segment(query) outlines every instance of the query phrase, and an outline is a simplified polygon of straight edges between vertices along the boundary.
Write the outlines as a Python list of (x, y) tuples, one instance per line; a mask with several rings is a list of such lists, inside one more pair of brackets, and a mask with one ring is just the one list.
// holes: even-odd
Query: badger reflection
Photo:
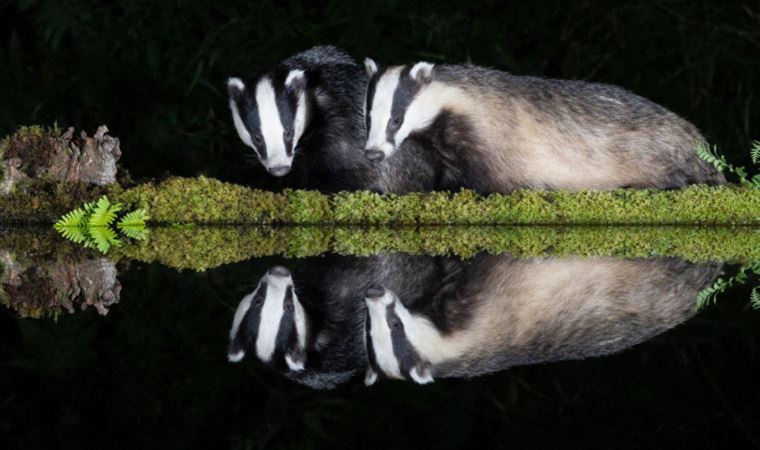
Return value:
[(365, 384), (373, 384), (379, 377), (405, 379), (424, 384), (443, 377), (470, 377), (526, 364), (599, 356), (616, 352), (654, 336), (688, 319), (694, 312), (694, 301), (698, 292), (712, 282), (719, 270), (718, 264), (693, 264), (670, 258), (643, 260), (559, 258), (527, 259), (482, 254), (465, 261), (449, 258), (400, 255), (383, 255), (366, 258), (329, 256), (308, 262), (293, 280), (285, 267), (274, 267), (262, 278), (256, 290), (242, 300), (235, 315), (230, 335), (229, 360), (238, 361), (248, 354), (283, 371), (288, 378), (316, 388), (332, 388), (365, 370)]

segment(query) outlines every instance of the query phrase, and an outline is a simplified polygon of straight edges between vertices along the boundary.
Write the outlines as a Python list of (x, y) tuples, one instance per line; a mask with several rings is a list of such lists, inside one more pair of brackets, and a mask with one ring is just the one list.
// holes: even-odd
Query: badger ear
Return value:
[(304, 370), (305, 366), (306, 358), (306, 354), (304, 350), (300, 347), (288, 352), (285, 356), (285, 360), (287, 364), (289, 369), (296, 372)]
[(371, 77), (376, 73), (378, 72), (378, 67), (375, 61), (368, 57), (364, 59), (364, 65), (366, 72), (369, 77)]
[(228, 361), (233, 362), (239, 362), (245, 357), (245, 352), (237, 339), (233, 339), (229, 344), (227, 358), (228, 356)]
[(418, 62), (411, 68), (410, 72), (410, 76), (416, 81), (420, 83), (428, 83), (432, 81), (434, 64), (427, 62)]
[(371, 366), (368, 366), (365, 374), (364, 383), (367, 386), (371, 386), (377, 381), (378, 377), (377, 371), (376, 373)]
[(245, 86), (243, 82), (240, 78), (232, 77), (227, 79), (227, 87), (229, 96), (233, 99), (237, 99), (242, 93), (245, 89)]
[(292, 69), (288, 74), (286, 78), (285, 83), (286, 87), (295, 91), (300, 91), (306, 87), (306, 79), (305, 72), (300, 69)]
[(409, 373), (410, 377), (418, 384), (426, 384), (430, 383), (434, 381), (432, 374), (432, 366), (428, 361), (420, 362), (413, 367)]

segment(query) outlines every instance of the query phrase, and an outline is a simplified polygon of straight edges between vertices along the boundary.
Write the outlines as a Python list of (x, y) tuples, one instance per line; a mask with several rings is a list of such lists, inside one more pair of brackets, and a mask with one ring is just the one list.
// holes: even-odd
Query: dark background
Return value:
[[(391, 381), (367, 390), (358, 382), (328, 393), (313, 392), (253, 366), (225, 362), (226, 335), (236, 303), (272, 261), (236, 264), (201, 274), (181, 273), (157, 266), (137, 266), (121, 275), (123, 300), (103, 319), (88, 311), (45, 321), (22, 320), (0, 307), (0, 448), (390, 448), (442, 449), (485, 444), (500, 448), (758, 448), (760, 405), (758, 313), (747, 310), (748, 288), (740, 288), (682, 327), (619, 355), (587, 361), (519, 368), (470, 381), (444, 381), (424, 389)], [(747, 164), (749, 143), (760, 136), (760, 10), (758, 1), (527, 1), (505, 5), (496, 1), (384, 1), (362, 4), (352, 1), (317, 2), (193, 1), (0, 0), (0, 136), (31, 123), (81, 127), (91, 132), (103, 122), (121, 139), (125, 165), (136, 177), (205, 174), (228, 180), (260, 185), (272, 184), (236, 136), (229, 116), (224, 85), (227, 75), (250, 75), (315, 44), (337, 44), (359, 59), (368, 55), (385, 62), (471, 62), (517, 73), (615, 83), (661, 103), (695, 123), (732, 162)]]
[(184, 0), (151, 1), (55, 0), (0, 0), (0, 136), (23, 124), (39, 123), (81, 127), (92, 132), (103, 122), (123, 141), (124, 163), (136, 177), (159, 176), (167, 172), (183, 175), (205, 174), (232, 181), (263, 184), (270, 181), (234, 133), (226, 101), (225, 78), (232, 75), (248, 76), (316, 43), (341, 46), (360, 60), (368, 54), (380, 61), (401, 63), (424, 59), (435, 62), (470, 62), (525, 74), (615, 83), (656, 101), (694, 122), (733, 162), (747, 164), (750, 141), (760, 137), (760, 2), (735, 0), (607, 1), (528, 1), (511, 3), (476, 0), (461, 2), (450, 0), (416, 1), (385, 0), (362, 4), (349, 0), (269, 2), (222, 0), (207, 2)]
[(720, 296), (719, 301), (680, 326), (622, 353), (593, 359), (521, 367), (469, 380), (439, 380), (426, 387), (407, 382), (383, 380), (366, 389), (361, 376), (333, 391), (312, 391), (250, 361), (233, 365), (226, 360), (227, 335), (237, 304), (272, 264), (284, 264), (295, 271), (298, 261), (270, 258), (223, 266), (203, 273), (179, 272), (156, 265), (136, 265), (120, 272), (122, 299), (102, 318), (93, 309), (46, 320), (16, 319), (13, 312), (0, 305), (0, 449), (185, 449), (192, 448), (215, 449), (281, 448), (376, 449), (532, 448), (541, 449), (756, 449), (760, 444), (760, 312), (749, 307), (749, 285), (739, 286)]

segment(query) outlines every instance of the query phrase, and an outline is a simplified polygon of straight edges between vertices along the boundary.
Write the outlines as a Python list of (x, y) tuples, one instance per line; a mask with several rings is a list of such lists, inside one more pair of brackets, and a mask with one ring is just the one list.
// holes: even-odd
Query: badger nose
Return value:
[(385, 157), (385, 155), (383, 151), (375, 149), (369, 149), (365, 151), (365, 155), (368, 160), (377, 162), (382, 161)]
[(269, 173), (273, 175), (278, 177), (286, 175), (290, 171), (290, 167), (288, 166), (276, 166), (268, 169)]
[(382, 286), (374, 285), (370, 287), (369, 287), (365, 293), (365, 297), (369, 299), (375, 300), (381, 298), (385, 295), (385, 290)]
[(286, 277), (290, 276), (290, 272), (286, 267), (282, 266), (276, 266), (269, 269), (268, 272), (269, 275), (277, 277)]

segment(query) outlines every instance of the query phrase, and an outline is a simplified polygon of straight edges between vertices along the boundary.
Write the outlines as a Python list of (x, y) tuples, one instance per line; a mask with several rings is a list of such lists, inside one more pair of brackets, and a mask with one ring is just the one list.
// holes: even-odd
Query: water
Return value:
[[(635, 448), (648, 447), (695, 448), (753, 448), (760, 440), (760, 390), (757, 376), (760, 315), (748, 302), (755, 278), (733, 285), (699, 313), (694, 308), (698, 291), (734, 274), (742, 261), (656, 254), (616, 257), (618, 250), (590, 248), (584, 257), (555, 251), (562, 245), (517, 254), (477, 252), (463, 255), (361, 251), (336, 241), (331, 230), (324, 246), (314, 245), (313, 233), (254, 232), (277, 241), (270, 248), (251, 238), (249, 247), (214, 240), (202, 230), (190, 231), (214, 244), (199, 254), (198, 246), (177, 237), (162, 242), (156, 229), (153, 243), (104, 255), (77, 248), (42, 229), (4, 230), (0, 282), (6, 295), (0, 313), (2, 371), (0, 375), (0, 432), (3, 448), (314, 448), (451, 448), (478, 445), (497, 447)], [(236, 311), (247, 296), (251, 301), (231, 343), (229, 337)], [(374, 355), (368, 358), (365, 343), (368, 319)], [(402, 341), (393, 321), (401, 321)], [(187, 267), (207, 267), (199, 273)]]

